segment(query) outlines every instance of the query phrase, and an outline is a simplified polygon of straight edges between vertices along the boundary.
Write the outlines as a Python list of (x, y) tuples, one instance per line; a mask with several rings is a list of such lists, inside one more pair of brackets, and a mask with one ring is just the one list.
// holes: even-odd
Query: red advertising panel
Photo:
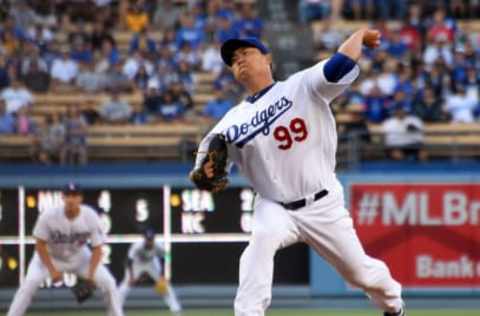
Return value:
[(480, 288), (480, 184), (393, 184), (378, 183), (374, 184), (352, 184), (350, 190), (350, 207), (358, 234), (368, 254), (384, 260), (390, 268), (394, 277), (405, 287), (416, 288)]

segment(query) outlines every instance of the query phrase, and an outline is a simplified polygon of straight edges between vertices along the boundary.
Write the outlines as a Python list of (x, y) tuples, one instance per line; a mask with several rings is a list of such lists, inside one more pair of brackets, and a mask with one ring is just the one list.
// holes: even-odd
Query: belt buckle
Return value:
[(308, 195), (305, 197), (305, 206), (307, 206), (311, 204), (315, 201), (315, 193)]

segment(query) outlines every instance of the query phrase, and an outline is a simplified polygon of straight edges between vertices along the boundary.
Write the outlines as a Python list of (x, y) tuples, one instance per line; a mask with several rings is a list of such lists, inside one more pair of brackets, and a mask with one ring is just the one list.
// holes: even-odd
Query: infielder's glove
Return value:
[(167, 294), (168, 288), (168, 282), (165, 278), (161, 278), (156, 282), (155, 287), (155, 291), (159, 294), (163, 296)]
[(78, 303), (82, 303), (88, 299), (93, 295), (96, 288), (95, 284), (90, 280), (82, 278), (78, 278), (77, 281), (76, 285), (71, 288), (72, 291)]
[[(227, 172), (225, 171), (228, 157), (228, 152), (225, 137), (223, 134), (216, 134), (211, 141), (206, 156), (201, 165), (202, 166), (191, 173), (190, 177), (196, 187), (202, 190), (206, 190), (212, 192), (218, 192), (224, 190), (228, 183)], [(213, 161), (213, 166), (214, 174), (212, 178), (208, 178), (203, 167), (209, 161)]]

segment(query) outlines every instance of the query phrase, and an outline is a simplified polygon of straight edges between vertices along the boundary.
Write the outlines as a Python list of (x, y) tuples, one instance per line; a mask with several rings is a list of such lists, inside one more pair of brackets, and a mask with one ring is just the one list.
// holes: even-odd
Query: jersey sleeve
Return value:
[(136, 255), (136, 254), (138, 247), (139, 244), (137, 243), (132, 243), (128, 251), (128, 259), (133, 260), (135, 259)]
[(102, 228), (101, 223), (100, 217), (98, 215), (94, 210), (90, 209), (91, 217), (90, 215), (91, 224), (90, 222), (91, 228), (91, 234), (90, 238), (91, 244), (92, 247), (96, 247), (102, 245), (106, 240), (106, 236)]
[(48, 218), (48, 214), (46, 210), (45, 212), (41, 214), (38, 218), (33, 230), (33, 235), (34, 237), (42, 240), (45, 241), (48, 239), (49, 235)]
[(305, 70), (303, 79), (309, 94), (316, 98), (323, 98), (328, 104), (349, 87), (359, 75), (360, 71), (359, 67), (356, 63), (351, 70), (341, 76), (338, 81), (332, 82), (327, 79), (325, 73), (325, 68), (330, 59), (322, 61), (311, 67)]

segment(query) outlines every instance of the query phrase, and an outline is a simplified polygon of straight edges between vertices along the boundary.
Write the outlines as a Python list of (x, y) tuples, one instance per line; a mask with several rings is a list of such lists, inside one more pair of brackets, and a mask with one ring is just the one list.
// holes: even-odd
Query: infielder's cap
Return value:
[(155, 238), (155, 231), (153, 229), (149, 228), (145, 230), (144, 233), (145, 238), (151, 240)]
[(81, 190), (79, 186), (73, 182), (69, 182), (64, 188), (63, 191), (64, 194), (80, 194), (81, 192)]
[(233, 53), (239, 48), (244, 47), (252, 47), (256, 48), (260, 50), (262, 54), (266, 54), (270, 53), (269, 49), (259, 40), (253, 37), (248, 37), (244, 38), (234, 38), (227, 40), (222, 44), (221, 49), (221, 55), (224, 63), (231, 67), (232, 63)]

